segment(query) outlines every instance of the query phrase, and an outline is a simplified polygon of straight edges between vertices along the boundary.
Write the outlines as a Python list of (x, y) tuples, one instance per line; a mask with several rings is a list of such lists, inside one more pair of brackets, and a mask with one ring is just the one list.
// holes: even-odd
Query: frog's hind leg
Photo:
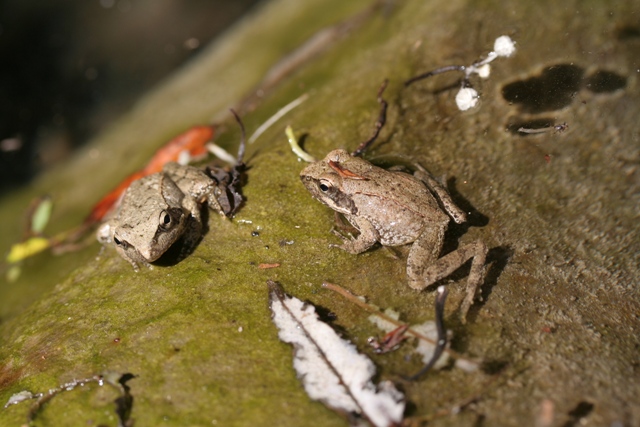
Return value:
[(421, 290), (448, 276), (472, 258), (471, 270), (467, 281), (466, 294), (460, 308), (460, 317), (464, 324), (466, 315), (474, 300), (478, 290), (484, 279), (485, 271), (485, 262), (488, 249), (482, 241), (478, 241), (465, 245), (442, 257), (438, 258), (444, 239), (444, 234), (446, 227), (440, 226), (425, 230), (419, 239), (415, 241), (410, 251), (407, 264), (407, 271), (410, 286), (415, 289)]
[(417, 169), (414, 175), (424, 183), (427, 187), (438, 199), (441, 205), (444, 209), (457, 224), (461, 224), (467, 221), (466, 213), (459, 208), (452, 199), (447, 188), (432, 176), (431, 173), (424, 168), (419, 164), (414, 164)]
[(409, 280), (409, 286), (417, 290), (422, 290), (433, 283), (438, 279), (425, 281), (425, 275), (428, 268), (436, 263), (441, 252), (444, 241), (444, 235), (447, 228), (447, 224), (437, 224), (435, 225), (429, 225), (423, 230), (421, 235), (415, 240), (410, 249), (407, 261), (407, 273)]

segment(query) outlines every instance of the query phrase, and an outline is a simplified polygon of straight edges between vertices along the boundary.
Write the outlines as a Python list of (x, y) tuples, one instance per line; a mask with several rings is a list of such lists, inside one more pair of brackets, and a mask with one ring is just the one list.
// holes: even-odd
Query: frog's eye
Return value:
[(170, 208), (170, 209), (162, 211), (159, 216), (159, 228), (163, 230), (169, 230), (173, 228), (180, 223), (182, 216), (183, 218), (184, 212), (179, 208)]
[(113, 239), (115, 244), (118, 246), (123, 247), (121, 248), (126, 249), (128, 245), (128, 244), (126, 241), (118, 239), (117, 236), (114, 235)]
[(323, 192), (327, 192), (331, 187), (331, 184), (327, 181), (322, 181), (318, 184), (318, 188)]
[(173, 219), (171, 215), (168, 211), (164, 210), (160, 213), (159, 220), (159, 226), (164, 229), (168, 229), (172, 227), (173, 223)]

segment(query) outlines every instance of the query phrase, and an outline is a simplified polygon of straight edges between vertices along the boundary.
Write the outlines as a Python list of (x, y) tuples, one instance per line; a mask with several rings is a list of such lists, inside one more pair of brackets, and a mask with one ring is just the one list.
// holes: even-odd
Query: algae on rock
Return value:
[[(579, 422), (586, 425), (640, 424), (638, 355), (640, 297), (637, 290), (640, 246), (637, 237), (639, 114), (638, 68), (640, 29), (633, 26), (634, 2), (507, 3), (499, 1), (382, 2), (375, 8), (368, 2), (273, 0), (231, 30), (198, 59), (145, 98), (132, 111), (64, 166), (48, 173), (30, 187), (4, 199), (0, 211), (3, 250), (17, 238), (17, 218), (32, 197), (49, 192), (55, 202), (52, 222), (59, 231), (77, 224), (99, 196), (140, 165), (164, 141), (190, 125), (224, 118), (228, 107), (241, 103), (246, 126), (251, 131), (277, 110), (306, 91), (310, 98), (249, 147), (246, 203), (232, 222), (211, 215), (208, 232), (194, 253), (182, 262), (136, 273), (112, 251), (95, 259), (97, 244), (76, 254), (53, 257), (45, 253), (25, 262), (25, 273), (15, 284), (3, 284), (0, 331), (0, 401), (21, 390), (40, 391), (107, 370), (137, 374), (128, 384), (135, 399), (132, 416), (138, 425), (277, 425), (343, 426), (346, 421), (306, 397), (291, 366), (290, 348), (279, 340), (269, 317), (267, 279), (279, 280), (287, 292), (336, 314), (335, 322), (363, 352), (372, 329), (363, 313), (319, 287), (324, 279), (337, 283), (381, 306), (392, 307), (413, 323), (432, 318), (433, 292), (416, 293), (406, 285), (404, 262), (379, 249), (355, 256), (331, 248), (333, 213), (312, 199), (297, 179), (302, 166), (286, 146), (285, 124), (307, 134), (305, 149), (317, 157), (335, 148), (354, 149), (369, 133), (377, 112), (375, 94), (382, 79), (388, 78), (389, 119), (379, 140), (365, 157), (404, 156), (421, 163), (437, 176), (446, 175), (455, 200), (471, 213), (470, 227), (452, 227), (445, 250), (481, 237), (492, 249), (483, 302), (473, 306), (467, 326), (456, 323), (456, 309), (463, 295), (465, 272), (451, 280), (447, 319), (455, 334), (454, 349), (488, 361), (484, 372), (441, 371), (405, 386), (411, 416), (428, 416), (477, 395), (473, 407), (429, 423), (440, 425), (521, 425), (539, 417), (542, 402), (552, 402), (556, 425)], [(402, 82), (417, 73), (452, 63), (472, 63), (503, 33), (517, 41), (518, 54), (493, 66), (491, 78), (477, 83), (480, 106), (463, 114), (455, 107), (455, 78), (443, 76), (403, 89)], [(108, 423), (113, 397), (100, 392), (75, 390), (48, 403), (38, 424), (55, 426), (65, 413), (65, 424)], [(567, 105), (532, 110), (504, 99), (506, 85), (539, 78), (547, 68), (577, 66), (582, 72), (565, 74), (540, 91), (519, 92), (519, 99), (538, 105), (537, 96), (551, 98), (569, 84), (576, 87)], [(311, 39), (320, 45), (305, 45), (314, 55), (302, 55), (258, 96), (252, 96), (274, 64)], [(386, 379), (414, 370), (421, 361), (403, 359), (402, 352), (373, 359)], [(560, 134), (521, 135), (511, 125), (536, 121), (568, 122), (569, 130)], [(21, 425), (26, 412), (25, 405), (14, 405), (0, 412), (0, 425)], [(239, 136), (233, 125), (216, 142), (234, 148)], [(626, 83), (615, 88), (599, 82), (610, 72)], [(278, 268), (258, 269), (260, 263), (280, 263)]]

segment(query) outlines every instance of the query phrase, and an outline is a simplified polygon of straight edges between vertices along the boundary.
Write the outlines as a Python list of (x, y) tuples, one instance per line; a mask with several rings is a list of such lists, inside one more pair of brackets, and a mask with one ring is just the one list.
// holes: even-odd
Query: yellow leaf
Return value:
[(46, 249), (51, 245), (48, 239), (40, 237), (33, 237), (24, 242), (18, 243), (13, 245), (7, 257), (7, 263), (16, 263), (36, 254)]

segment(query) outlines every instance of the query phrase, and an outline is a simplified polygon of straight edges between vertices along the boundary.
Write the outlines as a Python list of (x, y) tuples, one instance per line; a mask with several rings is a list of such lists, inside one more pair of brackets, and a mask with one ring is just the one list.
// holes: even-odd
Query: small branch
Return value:
[(437, 345), (430, 360), (419, 372), (407, 379), (410, 381), (416, 381), (433, 367), (441, 357), (446, 348), (447, 342), (447, 332), (444, 326), (444, 311), (448, 290), (443, 286), (439, 286), (437, 290), (438, 293), (435, 299), (435, 309), (436, 315), (435, 319), (438, 337)]
[(288, 139), (289, 144), (293, 152), (300, 158), (305, 161), (310, 163), (316, 161), (316, 159), (301, 148), (295, 135), (292, 130), (291, 126), (286, 126), (285, 133)]
[(237, 158), (237, 164), (242, 164), (245, 151), (246, 143), (246, 136), (244, 124), (236, 112), (232, 108), (230, 111), (239, 125), (241, 130), (241, 140), (238, 151)]
[(308, 99), (308, 95), (309, 94), (305, 93), (288, 104), (282, 108), (262, 124), (256, 130), (249, 139), (249, 144), (251, 144), (257, 140), (264, 132), (282, 117)]
[(419, 75), (411, 78), (403, 83), (405, 87), (406, 87), (417, 81), (439, 74), (446, 72), (453, 71), (459, 71), (464, 72), (466, 67), (464, 66), (450, 65), (433, 70)]
[(510, 57), (515, 51), (515, 42), (508, 36), (503, 35), (497, 38), (494, 42), (494, 49), (483, 59), (475, 62), (468, 66), (452, 65), (439, 68), (416, 76), (405, 81), (404, 85), (406, 87), (415, 82), (439, 74), (450, 71), (458, 71), (464, 73), (464, 77), (460, 82), (461, 87), (456, 97), (456, 104), (461, 111), (465, 111), (476, 106), (479, 98), (478, 92), (473, 88), (469, 79), (472, 74), (477, 74), (482, 78), (488, 78), (490, 73), (490, 63), (500, 57)]
[(377, 120), (374, 126), (374, 134), (367, 140), (361, 143), (351, 154), (353, 156), (359, 156), (377, 139), (382, 128), (386, 122), (386, 115), (388, 104), (382, 97), (382, 95), (388, 84), (388, 79), (385, 79), (379, 89), (377, 96), (377, 100), (381, 107), (379, 115)]
[(107, 384), (111, 385), (119, 391), (120, 395), (115, 401), (116, 405), (116, 414), (118, 418), (118, 426), (121, 427), (127, 425), (133, 404), (133, 398), (130, 393), (130, 389), (125, 383), (136, 376), (129, 373), (122, 374), (112, 373), (106, 373), (103, 375), (95, 375), (89, 378), (81, 379), (76, 379), (49, 390), (45, 393), (32, 394), (27, 392), (22, 396), (17, 399), (11, 400), (4, 407), (18, 403), (24, 400), (33, 399), (37, 399), (30, 408), (27, 415), (27, 425), (31, 425), (46, 403), (50, 401), (59, 394), (66, 391), (70, 391), (90, 383), (96, 383), (100, 386)]
[[(371, 313), (397, 326), (404, 326), (406, 324), (395, 319), (385, 314), (378, 309), (364, 302), (344, 288), (338, 285), (327, 282), (323, 282), (322, 287), (326, 288), (338, 293), (353, 303), (357, 305), (366, 311)], [(452, 357), (463, 360), (469, 363), (477, 365), (478, 362), (468, 358), (453, 350), (445, 348), (444, 351)], [(406, 333), (415, 337), (428, 342), (434, 345), (437, 345), (437, 341), (427, 337), (409, 328)]]

